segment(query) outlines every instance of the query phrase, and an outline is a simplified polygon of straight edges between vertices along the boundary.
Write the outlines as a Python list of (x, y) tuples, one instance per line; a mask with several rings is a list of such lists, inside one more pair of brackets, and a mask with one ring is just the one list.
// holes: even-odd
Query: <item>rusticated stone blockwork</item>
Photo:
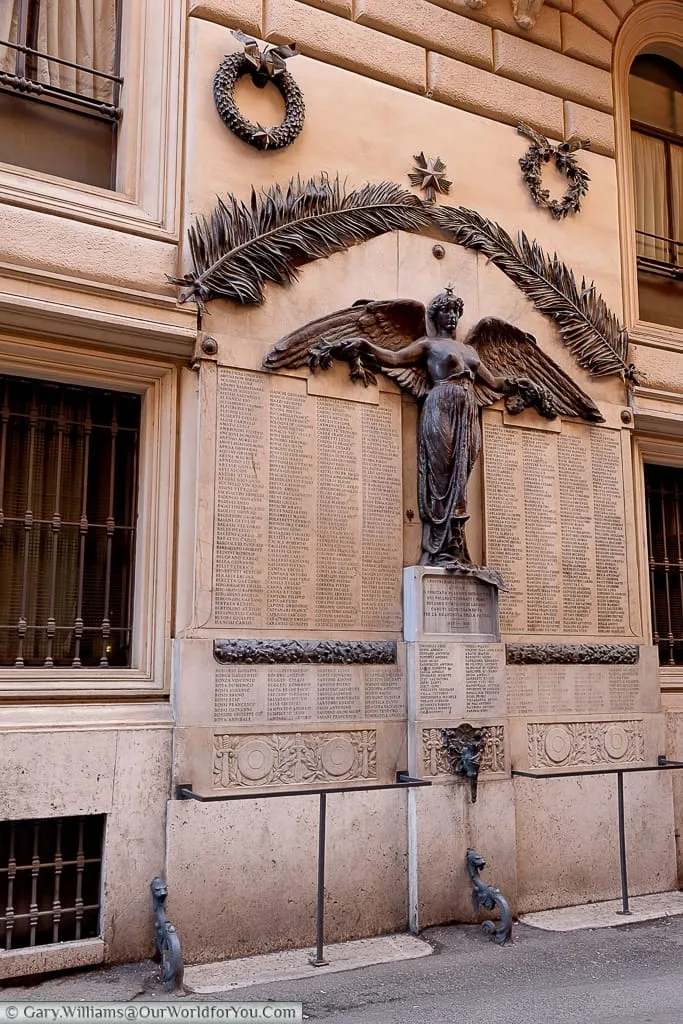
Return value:
[[(270, 42), (283, 43), (295, 38), (300, 51), (306, 55), (491, 118), (514, 125), (522, 116), (556, 138), (592, 126), (593, 150), (610, 156), (614, 151), (612, 127), (594, 114), (612, 111), (610, 72), (612, 43), (620, 23), (637, 0), (523, 0), (394, 0), (390, 5), (377, 0), (264, 0), (263, 6), (255, 0), (193, 0), (190, 14), (255, 33)], [(473, 67), (479, 72), (473, 81), (467, 77)]]

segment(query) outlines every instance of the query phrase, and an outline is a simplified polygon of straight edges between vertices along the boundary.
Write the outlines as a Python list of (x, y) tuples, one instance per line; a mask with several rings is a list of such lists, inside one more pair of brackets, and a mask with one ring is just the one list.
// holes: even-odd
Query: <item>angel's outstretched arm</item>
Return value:
[(427, 343), (423, 340), (417, 341), (397, 350), (386, 349), (377, 345), (365, 338), (360, 338), (342, 342), (341, 347), (347, 351), (351, 350), (372, 356), (380, 366), (391, 368), (400, 368), (414, 366), (420, 363), (425, 356)]
[(492, 374), (484, 364), (480, 362), (476, 371), (476, 377), (483, 383), (494, 390), (506, 395), (513, 389), (513, 381), (509, 378)]

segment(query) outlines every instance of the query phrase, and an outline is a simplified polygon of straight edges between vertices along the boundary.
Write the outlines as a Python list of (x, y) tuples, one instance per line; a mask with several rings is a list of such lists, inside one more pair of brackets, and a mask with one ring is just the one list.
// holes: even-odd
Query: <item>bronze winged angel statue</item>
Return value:
[(374, 372), (383, 372), (421, 403), (418, 430), (418, 500), (423, 529), (421, 563), (479, 575), (503, 583), (492, 570), (473, 566), (465, 543), (464, 526), (467, 519), (467, 484), (481, 447), (480, 407), (490, 405), (504, 395), (507, 412), (516, 413), (533, 406), (543, 417), (570, 416), (595, 422), (603, 420), (595, 403), (537, 346), (534, 337), (502, 319), (481, 318), (462, 341), (456, 339), (456, 329), (463, 312), (463, 301), (448, 287), (430, 302), (427, 308), (418, 301), (403, 299), (384, 301), (359, 300), (354, 305), (318, 319), (286, 335), (275, 344), (264, 359), (264, 369), (273, 370), (309, 366), (311, 370), (328, 368), (334, 358), (350, 363), (351, 378), (367, 385), (375, 382)]

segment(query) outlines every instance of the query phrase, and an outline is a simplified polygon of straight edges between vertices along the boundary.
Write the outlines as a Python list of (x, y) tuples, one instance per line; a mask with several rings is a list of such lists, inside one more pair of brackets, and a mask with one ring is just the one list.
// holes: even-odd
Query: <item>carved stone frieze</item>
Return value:
[(215, 640), (213, 645), (214, 659), (222, 664), (395, 664), (397, 659), (397, 646), (395, 642), (379, 641), (334, 641), (292, 640), (226, 639)]
[(530, 723), (527, 726), (529, 768), (565, 768), (615, 763), (643, 762), (645, 758), (643, 721), (638, 720), (623, 721), (552, 723)]
[(506, 644), (506, 665), (559, 664), (638, 664), (640, 656), (639, 645), (623, 644)]
[[(449, 764), (448, 757), (443, 745), (443, 728), (422, 728), (422, 773), (424, 777), (431, 777), (452, 775), (452, 770)], [(500, 774), (505, 772), (505, 746), (504, 725), (493, 725), (480, 727), (485, 736), (479, 771), (480, 777), (492, 774)]]
[(237, 735), (233, 734), (219, 734), (214, 737), (213, 770), (213, 784), (215, 789), (243, 787), (293, 786), (371, 780), (377, 779), (376, 730), (357, 730), (332, 732), (303, 732)]

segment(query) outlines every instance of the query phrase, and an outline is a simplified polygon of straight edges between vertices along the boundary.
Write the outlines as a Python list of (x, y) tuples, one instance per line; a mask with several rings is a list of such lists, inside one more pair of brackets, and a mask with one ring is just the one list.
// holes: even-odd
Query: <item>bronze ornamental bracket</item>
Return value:
[(476, 803), (479, 771), (486, 738), (486, 731), (482, 728), (476, 728), (466, 722), (455, 728), (446, 728), (442, 730), (442, 742), (449, 767), (452, 773), (470, 779), (471, 803)]

